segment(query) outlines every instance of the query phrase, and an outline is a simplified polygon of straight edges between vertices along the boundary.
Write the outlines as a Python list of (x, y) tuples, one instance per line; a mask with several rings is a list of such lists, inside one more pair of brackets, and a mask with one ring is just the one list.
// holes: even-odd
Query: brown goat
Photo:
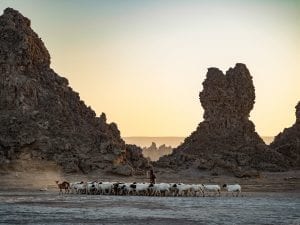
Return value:
[(56, 183), (58, 187), (60, 190), (59, 194), (60, 193), (64, 193), (62, 191), (64, 188), (65, 192), (65, 193), (69, 193), (70, 189), (70, 183), (69, 183), (65, 181), (64, 181), (61, 183), (58, 182), (60, 181), (56, 181)]

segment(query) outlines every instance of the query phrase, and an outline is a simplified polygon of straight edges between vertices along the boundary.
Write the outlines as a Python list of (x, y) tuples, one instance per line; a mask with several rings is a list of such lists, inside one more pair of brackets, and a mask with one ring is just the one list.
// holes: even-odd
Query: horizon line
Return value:
[[(189, 136), (120, 136), (123, 138), (142, 138), (140, 137), (147, 138), (184, 138)], [(276, 137), (274, 136), (266, 135), (268, 136), (261, 135), (263, 136), (259, 136), (262, 137)]]

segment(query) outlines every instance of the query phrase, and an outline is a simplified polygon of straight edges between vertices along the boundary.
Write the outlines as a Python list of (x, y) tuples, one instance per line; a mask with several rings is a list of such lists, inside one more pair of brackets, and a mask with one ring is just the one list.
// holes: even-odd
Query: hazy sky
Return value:
[(188, 136), (202, 120), (203, 111), (198, 98), (208, 67), (220, 67), (224, 72), (238, 62), (245, 63), (252, 74), (256, 91), (256, 103), (250, 117), (256, 126), (259, 135), (276, 135), (284, 128), (292, 125), (295, 120), (295, 105), (300, 99), (300, 1), (242, 0), (237, 1), (189, 0), (134, 1), (126, 0), (95, 1), (75, 0), (0, 0), (0, 10), (10, 7), (17, 9), (25, 16), (31, 19), (33, 28), (43, 40), (51, 55), (51, 67), (59, 74), (69, 79), (71, 85), (75, 91), (79, 92), (82, 99), (95, 110), (98, 115), (103, 111), (107, 114), (108, 119), (117, 123), (122, 136)]

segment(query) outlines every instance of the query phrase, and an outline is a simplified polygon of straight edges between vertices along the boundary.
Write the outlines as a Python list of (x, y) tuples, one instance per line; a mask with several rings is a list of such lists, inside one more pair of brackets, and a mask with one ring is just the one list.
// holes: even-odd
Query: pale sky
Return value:
[(202, 120), (203, 112), (198, 98), (208, 67), (217, 67), (225, 71), (237, 62), (245, 63), (252, 74), (256, 92), (256, 103), (251, 114), (251, 120), (255, 123), (257, 132), (263, 136), (272, 136), (295, 123), (295, 106), (300, 99), (300, 1), (252, 0), (218, 0), (185, 0), (179, 1), (173, 0), (149, 1), (135, 0), (88, 1), (82, 0), (0, 0), (0, 11), (10, 6), (18, 10), (25, 16), (31, 19), (33, 28), (43, 40), (51, 55), (51, 67), (59, 74), (67, 78), (74, 90), (80, 93), (80, 97), (99, 114), (105, 112), (110, 122), (116, 122), (123, 136), (188, 136)]

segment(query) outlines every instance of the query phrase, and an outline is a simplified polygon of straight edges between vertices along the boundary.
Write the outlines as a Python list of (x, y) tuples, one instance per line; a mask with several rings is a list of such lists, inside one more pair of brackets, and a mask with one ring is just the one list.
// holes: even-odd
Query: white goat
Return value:
[(192, 186), (190, 184), (176, 183), (178, 184), (174, 183), (176, 184), (171, 184), (171, 185), (170, 189), (173, 194), (174, 197), (174, 195), (177, 196), (189, 196), (191, 192)]
[(70, 184), (70, 189), (72, 194), (78, 193), (77, 192), (77, 185), (81, 183), (79, 182), (73, 182), (71, 183)]
[(91, 182), (87, 182), (86, 187), (86, 194), (96, 194), (98, 191), (98, 183), (95, 181)]
[(86, 182), (85, 184), (82, 180), (81, 182), (75, 185), (76, 191), (76, 193), (83, 194), (87, 193), (86, 192)]
[(114, 184), (113, 182), (113, 194), (118, 195), (122, 194), (122, 188), (121, 190), (122, 186), (126, 183), (119, 182), (115, 182)]
[(154, 195), (165, 196), (169, 194), (170, 192), (171, 185), (167, 183), (160, 183), (156, 184), (150, 184), (148, 185), (149, 195)]
[(122, 195), (126, 195), (133, 194), (136, 190), (136, 184), (130, 183), (124, 183), (126, 184), (122, 184), (120, 188), (120, 191)]
[(75, 182), (70, 184), (71, 192), (71, 193), (82, 194), (86, 193), (86, 188), (87, 184), (82, 181), (80, 182)]
[(99, 182), (98, 185), (98, 190), (100, 194), (110, 194), (108, 195), (112, 194), (114, 185), (113, 184), (112, 182)]
[(202, 184), (203, 188), (205, 192), (214, 192), (216, 195), (218, 192), (219, 196), (221, 196), (220, 190), (221, 190), (220, 186), (218, 185), (206, 184)]
[(190, 188), (192, 195), (197, 196), (199, 196), (201, 193), (204, 198), (204, 189), (202, 185), (203, 184), (191, 184), (190, 187), (191, 185), (191, 190)]
[[(131, 184), (133, 185), (131, 186), (135, 189), (135, 191), (136, 194), (139, 195), (147, 195), (148, 193), (149, 183), (137, 183), (135, 184)], [(135, 185), (135, 188), (134, 187), (134, 185)]]
[(236, 197), (238, 197), (241, 192), (241, 186), (239, 184), (235, 184), (227, 185), (229, 184), (225, 184), (224, 183), (223, 188), (229, 192), (232, 192), (233, 197), (234, 196), (234, 192), (237, 192)]

